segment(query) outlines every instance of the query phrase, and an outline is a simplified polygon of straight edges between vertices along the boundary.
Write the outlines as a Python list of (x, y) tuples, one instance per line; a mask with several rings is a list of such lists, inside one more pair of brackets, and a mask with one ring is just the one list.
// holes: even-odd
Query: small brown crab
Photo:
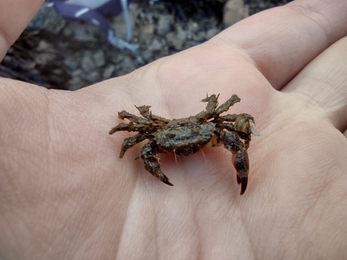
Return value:
[(237, 181), (241, 186), (241, 196), (245, 191), (247, 186), (249, 165), (249, 161), (247, 152), (251, 139), (251, 134), (258, 135), (253, 126), (255, 121), (251, 115), (243, 113), (238, 115), (232, 114), (220, 116), (220, 114), (228, 110), (231, 106), (240, 101), (240, 99), (237, 95), (233, 95), (222, 105), (218, 106), (218, 96), (212, 94), (201, 101), (207, 102), (206, 110), (201, 112), (196, 115), (185, 118), (169, 120), (151, 113), (150, 106), (144, 106), (136, 107), (140, 113), (142, 117), (134, 115), (123, 110), (117, 114), (120, 119), (128, 119), (130, 123), (122, 123), (112, 128), (109, 132), (110, 135), (118, 131), (138, 132), (137, 134), (124, 140), (120, 154), (121, 159), (127, 150), (136, 144), (146, 139), (150, 140), (142, 147), (141, 156), (146, 170), (166, 184), (173, 186), (168, 177), (163, 174), (160, 168), (158, 153), (172, 152), (180, 156), (182, 155), (187, 156), (195, 153), (203, 147), (214, 147), (224, 144), (225, 148), (232, 152), (232, 161), (237, 173)]

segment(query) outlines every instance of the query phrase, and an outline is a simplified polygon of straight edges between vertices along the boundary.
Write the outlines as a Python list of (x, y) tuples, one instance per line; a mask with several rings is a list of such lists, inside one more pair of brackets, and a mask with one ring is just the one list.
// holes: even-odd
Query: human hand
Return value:
[[(16, 81), (1, 79), (0, 114), (3, 123), (0, 129), (0, 145), (2, 153), (0, 161), (0, 258), (9, 259), (194, 259), (276, 259), (280, 258), (337, 259), (346, 258), (347, 208), (346, 176), (347, 132), (347, 91), (346, 84), (347, 22), (345, 1), (317, 1), (303, 0), (253, 16), (226, 30), (205, 44), (157, 61), (126, 76), (106, 81), (75, 92), (52, 91)], [(124, 110), (136, 113), (135, 105), (152, 105), (152, 112), (167, 118), (178, 118), (193, 115), (203, 110), (205, 104), (199, 102), (207, 94), (220, 93), (220, 103), (236, 92), (242, 101), (231, 108), (230, 113), (246, 112), (254, 116), (261, 137), (254, 137), (249, 148), (250, 164), (249, 184), (246, 193), (240, 197), (230, 153), (222, 148), (211, 148), (190, 156), (177, 158), (177, 164), (172, 154), (161, 155), (162, 170), (175, 186), (170, 188), (146, 172), (141, 161), (133, 159), (139, 155), (141, 145), (135, 146), (126, 153), (123, 159), (118, 158), (122, 141), (129, 133), (108, 134), (109, 129), (119, 122), (117, 111)]]

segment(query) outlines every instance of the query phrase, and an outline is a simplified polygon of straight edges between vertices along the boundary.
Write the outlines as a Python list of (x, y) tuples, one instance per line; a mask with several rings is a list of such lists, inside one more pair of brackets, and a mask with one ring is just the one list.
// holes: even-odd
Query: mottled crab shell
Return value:
[[(187, 156), (195, 153), (208, 143), (214, 134), (215, 124), (211, 122), (207, 122), (199, 125), (189, 122), (182, 125), (180, 124), (175, 125), (165, 128), (161, 131), (156, 134), (154, 139), (156, 142), (164, 151), (173, 152), (178, 155), (182, 155)], [(194, 143), (194, 146), (190, 146), (191, 143)]]

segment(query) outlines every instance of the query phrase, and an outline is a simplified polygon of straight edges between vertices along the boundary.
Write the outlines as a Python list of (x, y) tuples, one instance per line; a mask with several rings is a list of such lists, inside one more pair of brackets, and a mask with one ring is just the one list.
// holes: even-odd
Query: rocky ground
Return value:
[[(202, 43), (232, 24), (252, 14), (278, 5), (282, 5), (292, 0), (233, 0), (225, 1), (209, 0), (188, 1), (166, 1), (133, 0), (130, 5), (133, 32), (131, 43), (139, 45), (139, 51), (137, 55), (128, 50), (121, 50), (110, 45), (98, 28), (91, 24), (75, 21), (67, 21), (60, 17), (49, 7), (43, 7), (35, 18), (17, 42), (13, 45), (4, 59), (0, 64), (0, 76), (18, 79), (37, 84), (50, 88), (74, 90), (114, 77), (126, 74), (140, 67), (161, 57), (169, 55)], [(117, 36), (124, 39), (126, 34), (126, 26), (122, 14), (109, 20)]]

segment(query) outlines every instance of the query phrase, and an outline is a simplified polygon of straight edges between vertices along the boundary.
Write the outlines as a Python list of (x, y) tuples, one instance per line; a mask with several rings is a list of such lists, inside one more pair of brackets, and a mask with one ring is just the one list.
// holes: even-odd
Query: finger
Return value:
[(44, 2), (44, 0), (34, 0), (30, 1), (24, 0), (12, 1), (4, 0), (0, 0), (0, 56), (1, 61), (10, 45), (12, 45), (17, 38), (18, 38), (20, 34), (25, 28)]
[(282, 91), (293, 93), (310, 107), (321, 110), (326, 115), (336, 128), (342, 132), (346, 130), (347, 126), (347, 51), (347, 36), (331, 46), (317, 57), (296, 76)]
[(249, 55), (260, 71), (267, 79), (274, 88), (279, 89), (292, 78), (311, 60), (330, 45), (346, 35), (347, 35), (347, 18), (346, 14), (347, 6), (347, 1), (343, 0), (322, 0), (318, 1), (306, 0), (295, 1), (285, 6), (268, 10), (248, 18), (231, 27), (213, 39), (217, 41), (220, 40), (235, 48), (239, 49)]

